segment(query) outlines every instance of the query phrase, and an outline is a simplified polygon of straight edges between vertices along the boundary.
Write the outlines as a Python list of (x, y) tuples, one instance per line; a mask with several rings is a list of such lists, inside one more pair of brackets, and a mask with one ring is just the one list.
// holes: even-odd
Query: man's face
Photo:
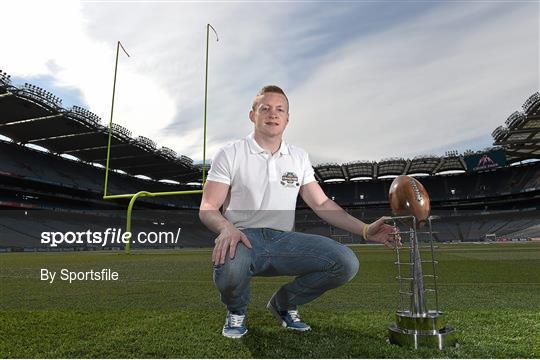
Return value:
[(287, 99), (282, 94), (276, 93), (266, 93), (256, 99), (254, 110), (250, 111), (249, 116), (255, 127), (255, 132), (268, 137), (281, 136), (283, 133), (288, 123), (288, 106)]

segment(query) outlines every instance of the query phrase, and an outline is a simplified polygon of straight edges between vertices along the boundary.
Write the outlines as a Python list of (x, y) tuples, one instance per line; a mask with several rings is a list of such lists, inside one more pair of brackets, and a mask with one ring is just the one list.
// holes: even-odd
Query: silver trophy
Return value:
[[(431, 221), (437, 218), (431, 216), (421, 222), (422, 228), (418, 228), (419, 223), (415, 216), (397, 216), (389, 219), (395, 227), (399, 228), (398, 223), (405, 224), (408, 230), (398, 232), (402, 239), (404, 246), (395, 248), (397, 272), (396, 278), (398, 282), (400, 303), (396, 316), (396, 323), (389, 326), (389, 341), (393, 344), (417, 348), (422, 347), (435, 347), (440, 349), (457, 344), (454, 328), (445, 325), (443, 313), (440, 311), (437, 287), (436, 259), (434, 253), (433, 235)], [(435, 306), (434, 310), (429, 310), (428, 303)], [(424, 273), (423, 264), (426, 264), (428, 273)], [(429, 259), (422, 260), (421, 254)]]

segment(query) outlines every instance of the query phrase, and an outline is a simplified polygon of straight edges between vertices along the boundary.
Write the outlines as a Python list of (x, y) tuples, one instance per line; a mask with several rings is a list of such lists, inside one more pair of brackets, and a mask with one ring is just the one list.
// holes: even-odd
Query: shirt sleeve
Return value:
[(232, 180), (230, 162), (224, 149), (220, 149), (216, 154), (212, 160), (211, 167), (208, 173), (207, 180), (212, 181), (223, 183), (230, 185)]
[(312, 182), (316, 181), (314, 170), (312, 166), (311, 162), (307, 153), (305, 153), (304, 158), (304, 162), (303, 179), (302, 186)]

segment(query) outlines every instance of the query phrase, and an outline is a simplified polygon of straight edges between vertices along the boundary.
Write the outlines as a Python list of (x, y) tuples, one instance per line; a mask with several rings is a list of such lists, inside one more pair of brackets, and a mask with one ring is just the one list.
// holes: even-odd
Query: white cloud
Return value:
[[(288, 82), (290, 69), (286, 65), (291, 39), (303, 32), (306, 25), (301, 23), (289, 31), (284, 31), (282, 23), (288, 19), (288, 13), (279, 8), (270, 6), (246, 6), (242, 4), (188, 4), (184, 3), (152, 4), (111, 4), (106, 6), (85, 3), (85, 14), (93, 20), (87, 29), (96, 40), (103, 41), (111, 37), (113, 30), (133, 54), (133, 58), (122, 63), (122, 73), (132, 72), (143, 73), (164, 91), (168, 97), (174, 99), (174, 112), (164, 114), (156, 98), (154, 118), (163, 122), (151, 122), (158, 143), (172, 148), (197, 159), (201, 159), (204, 86), (204, 72), (206, 23), (210, 22), (218, 30), (220, 41), (216, 43), (211, 33), (208, 102), (208, 156), (212, 155), (219, 147), (248, 133), (252, 127), (247, 116), (253, 95), (263, 83), (284, 83)], [(133, 112), (121, 117), (129, 120), (129, 129), (133, 128), (135, 123), (145, 123), (135, 109), (150, 108), (145, 101), (133, 104)], [(133, 89), (127, 89), (123, 92), (119, 89), (123, 100), (130, 99)], [(138, 86), (138, 91), (146, 91), (143, 86)], [(286, 5), (289, 10), (294, 9), (295, 5)], [(303, 39), (297, 39), (298, 46), (302, 43)], [(120, 107), (115, 116), (122, 113)], [(127, 69), (128, 61), (132, 67)], [(305, 41), (314, 41), (311, 37)]]
[(133, 57), (120, 56), (115, 120), (139, 135), (143, 135), (197, 160), (201, 158), (204, 85), (205, 24), (209, 22), (219, 31), (220, 43), (210, 43), (208, 131), (208, 158), (222, 145), (246, 134), (252, 128), (247, 116), (253, 94), (264, 84), (273, 83), (288, 89), (291, 102), (291, 123), (286, 138), (307, 149), (316, 161), (378, 160), (387, 156), (414, 155), (449, 144), (488, 135), (538, 87), (538, 5), (448, 4), (392, 27), (359, 34), (341, 45), (336, 37), (337, 48), (327, 48), (332, 32), (326, 26), (345, 27), (339, 20), (346, 12), (364, 10), (356, 5), (346, 8), (313, 5), (308, 14), (303, 4), (284, 4), (206, 3), (79, 3), (72, 1), (12, 1), (7, 3), (4, 27), (18, 30), (3, 39), (0, 67), (15, 76), (52, 75), (58, 87), (74, 87), (80, 90), (89, 109), (108, 121), (116, 41), (120, 39)]
[[(86, 27), (91, 20), (86, 17), (80, 3), (73, 1), (24, 1), (10, 1), (7, 5), (9, 16), (5, 16), (3, 21), (6, 28), (13, 29), (13, 36), (4, 37), (1, 58), (2, 65), (9, 74), (23, 78), (46, 75), (52, 76), (56, 87), (74, 87), (80, 90), (89, 109), (102, 117), (104, 124), (109, 122), (113, 75), (117, 36), (112, 32), (107, 40), (97, 40), (89, 34)], [(154, 79), (148, 76), (124, 55), (120, 57), (114, 121), (127, 127), (136, 134), (152, 137), (173, 118), (175, 105), (172, 99)]]
[(530, 94), (538, 89), (538, 20), (535, 5), (509, 9), (493, 14), (491, 5), (466, 5), (442, 7), (411, 22), (384, 32), (358, 38), (332, 54), (327, 54), (326, 59), (308, 80), (291, 94), (296, 110), (292, 116), (289, 137), (309, 150), (317, 159), (342, 162), (362, 159), (377, 160), (389, 156), (410, 156), (427, 152), (435, 148), (488, 134), (497, 126), (503, 123), (507, 115), (516, 110)]

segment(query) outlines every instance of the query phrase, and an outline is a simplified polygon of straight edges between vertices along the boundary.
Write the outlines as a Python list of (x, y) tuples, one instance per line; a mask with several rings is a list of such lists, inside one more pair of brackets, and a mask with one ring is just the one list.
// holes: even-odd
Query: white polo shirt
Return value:
[(292, 231), (294, 227), (294, 216), (298, 194), (301, 186), (315, 181), (314, 172), (307, 153), (303, 149), (290, 145), (283, 141), (278, 151), (273, 155), (259, 146), (252, 133), (246, 137), (219, 150), (213, 159), (207, 180), (219, 182), (230, 185), (229, 192), (223, 206), (223, 216), (238, 228), (257, 228), (264, 227), (286, 231)]

